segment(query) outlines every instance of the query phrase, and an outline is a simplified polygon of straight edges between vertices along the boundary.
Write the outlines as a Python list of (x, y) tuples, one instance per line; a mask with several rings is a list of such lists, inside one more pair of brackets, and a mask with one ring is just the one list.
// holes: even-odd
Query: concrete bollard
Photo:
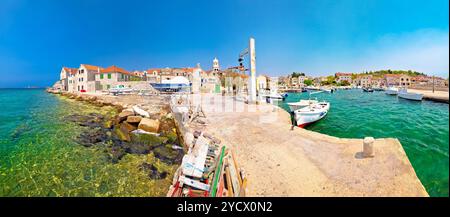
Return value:
[(375, 140), (373, 137), (365, 137), (363, 141), (363, 156), (366, 157), (374, 157), (373, 144)]

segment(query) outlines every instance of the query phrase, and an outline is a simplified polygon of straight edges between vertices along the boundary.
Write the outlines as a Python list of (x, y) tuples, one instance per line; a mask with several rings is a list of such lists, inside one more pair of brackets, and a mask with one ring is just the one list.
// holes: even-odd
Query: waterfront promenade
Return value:
[(240, 101), (236, 101), (231, 97), (213, 97), (204, 95), (201, 103), (206, 115), (206, 126), (192, 125), (191, 128), (212, 134), (220, 139), (235, 150), (239, 160), (240, 166), (244, 168), (248, 176), (247, 196), (429, 196), (414, 171), (398, 139), (376, 139), (374, 144), (375, 158), (363, 158), (361, 153), (362, 149), (362, 139), (341, 139), (295, 127), (292, 131), (288, 112), (275, 106), (266, 104), (258, 105), (248, 105)]

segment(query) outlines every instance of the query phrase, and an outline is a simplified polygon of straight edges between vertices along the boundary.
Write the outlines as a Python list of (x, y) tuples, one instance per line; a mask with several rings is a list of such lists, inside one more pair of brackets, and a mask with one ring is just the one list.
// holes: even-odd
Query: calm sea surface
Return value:
[[(403, 146), (419, 178), (431, 196), (449, 196), (449, 105), (427, 101), (418, 102), (400, 99), (395, 96), (390, 96), (382, 92), (367, 93), (359, 89), (341, 90), (331, 94), (327, 93), (312, 94), (312, 98), (329, 101), (331, 105), (329, 113), (324, 119), (308, 127), (306, 129), (342, 138), (363, 138), (367, 136), (378, 138), (390, 137), (399, 139)], [(279, 106), (289, 111), (286, 102), (295, 102), (301, 99), (308, 99), (309, 93), (290, 93), (285, 102), (279, 102)]]
[(154, 159), (153, 155), (126, 155), (117, 163), (113, 164), (103, 149), (94, 147), (87, 148), (77, 143), (76, 139), (84, 128), (72, 122), (63, 120), (65, 116), (72, 114), (78, 114), (99, 113), (106, 116), (112, 116), (114, 113), (112, 108), (104, 107), (100, 109), (84, 103), (78, 102), (47, 93), (42, 89), (0, 89), (0, 106), (2, 110), (0, 114), (0, 196), (164, 196), (171, 182), (170, 178), (158, 180), (152, 180), (142, 171), (137, 168), (144, 162), (152, 162), (158, 166), (171, 168)]

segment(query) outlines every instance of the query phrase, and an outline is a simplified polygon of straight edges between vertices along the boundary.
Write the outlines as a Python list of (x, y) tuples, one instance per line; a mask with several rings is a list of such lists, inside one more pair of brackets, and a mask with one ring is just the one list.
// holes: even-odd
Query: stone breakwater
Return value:
[[(115, 110), (114, 115), (109, 117), (95, 113), (91, 113), (86, 115), (72, 114), (64, 117), (65, 121), (73, 122), (86, 129), (77, 137), (77, 143), (88, 148), (103, 148), (111, 163), (118, 163), (126, 154), (145, 155), (152, 153), (155, 158), (167, 165), (179, 165), (184, 154), (184, 149), (181, 147), (173, 117), (168, 106), (155, 107), (150, 105), (142, 104), (126, 103), (119, 100), (112, 102), (105, 96), (96, 96), (92, 95), (62, 92), (56, 92), (49, 90), (47, 92), (58, 94), (69, 99), (85, 102), (100, 107), (109, 107)], [(148, 174), (150, 179), (163, 179), (167, 177), (168, 171), (159, 170), (154, 164), (144, 162), (138, 168)]]

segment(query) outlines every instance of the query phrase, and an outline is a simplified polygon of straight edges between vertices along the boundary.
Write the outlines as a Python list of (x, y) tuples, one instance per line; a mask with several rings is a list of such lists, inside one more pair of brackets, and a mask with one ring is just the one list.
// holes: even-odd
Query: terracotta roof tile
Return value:
[(150, 68), (152, 69), (148, 69), (145, 71), (149, 72), (158, 71), (156, 72), (161, 72), (161, 69), (157, 68)]
[(103, 68), (98, 66), (96, 66), (85, 64), (80, 64), (82, 65), (88, 70), (98, 70), (100, 68), (101, 71)]
[(75, 73), (79, 70), (76, 68), (63, 67), (63, 69), (71, 74), (77, 74)]
[(337, 72), (339, 73), (335, 73), (335, 76), (351, 76), (352, 74), (353, 73), (349, 73)]

